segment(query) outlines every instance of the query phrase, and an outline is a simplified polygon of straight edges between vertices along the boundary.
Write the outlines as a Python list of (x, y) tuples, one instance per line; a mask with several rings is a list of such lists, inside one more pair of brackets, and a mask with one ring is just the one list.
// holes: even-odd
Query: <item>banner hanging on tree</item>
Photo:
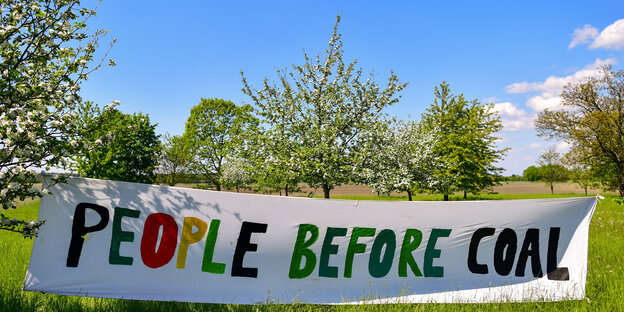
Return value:
[(39, 219), (46, 221), (34, 243), (24, 290), (67, 295), (149, 300), (252, 304), (268, 302), (340, 303), (485, 302), (583, 299), (585, 295), (589, 223), (596, 204), (594, 197), (577, 198), (448, 202), (414, 202), (331, 200), (230, 193), (69, 177), (68, 182), (49, 187), (52, 194), (41, 199)]

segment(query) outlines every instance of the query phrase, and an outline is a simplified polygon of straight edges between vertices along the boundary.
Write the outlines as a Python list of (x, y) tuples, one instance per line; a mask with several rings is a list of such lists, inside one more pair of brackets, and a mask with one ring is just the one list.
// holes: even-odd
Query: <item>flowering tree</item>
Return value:
[[(99, 41), (106, 32), (101, 30), (90, 32), (86, 25), (87, 20), (96, 13), (92, 10), (81, 8), (78, 1), (67, 0), (49, 1), (28, 1), (2, 0), (0, 4), (0, 203), (3, 209), (16, 208), (15, 200), (42, 196), (46, 191), (32, 187), (36, 177), (35, 168), (63, 167), (66, 163), (66, 157), (80, 148), (81, 142), (72, 140), (68, 134), (74, 133), (79, 126), (75, 123), (73, 110), (80, 99), (78, 92), (82, 81), (87, 79), (88, 74), (102, 66), (102, 61), (95, 64), (91, 62)], [(0, 228), (21, 232), (26, 236), (36, 235), (36, 229), (43, 223), (9, 220), (2, 215)], [(110, 60), (109, 65), (115, 64)]]
[(279, 192), (281, 196), (283, 190), (286, 196), (293, 192), (300, 190), (298, 183), (301, 179), (301, 164), (300, 160), (294, 152), (295, 148), (295, 143), (292, 139), (293, 135), (288, 127), (287, 114), (282, 113), (273, 121), (279, 121), (267, 127), (258, 129), (258, 142), (253, 149), (252, 158), (256, 173), (254, 177), (256, 189), (261, 192)]
[(366, 164), (362, 174), (363, 182), (370, 186), (376, 191), (387, 194), (394, 190), (408, 193), (408, 200), (412, 201), (412, 195), (415, 190), (427, 188), (430, 182), (430, 177), (433, 172), (434, 159), (433, 150), (435, 142), (434, 132), (425, 130), (417, 121), (399, 121), (395, 127), (388, 127), (379, 132), (376, 136), (373, 155)]
[(78, 118), (84, 126), (78, 132), (77, 140), (81, 140), (85, 147), (73, 156), (78, 173), (85, 177), (143, 183), (152, 183), (156, 180), (154, 173), (158, 163), (158, 157), (160, 150), (160, 143), (155, 131), (156, 124), (151, 124), (148, 116), (140, 113), (126, 114), (115, 108), (119, 101), (115, 101), (102, 109), (89, 102), (80, 105), (78, 111)]
[(223, 166), (222, 173), (222, 181), (226, 186), (230, 186), (235, 188), (238, 193), (241, 187), (247, 184), (251, 181), (251, 176), (249, 172), (250, 165), (245, 163), (244, 159), (235, 158), (233, 159), (228, 159)]
[(279, 159), (294, 159), (300, 163), (302, 180), (313, 187), (322, 187), (325, 198), (329, 198), (331, 189), (354, 178), (355, 173), (369, 154), (368, 133), (378, 124), (384, 108), (398, 101), (395, 94), (403, 89), (406, 84), (401, 84), (392, 72), (384, 90), (374, 80), (374, 73), (367, 78), (363, 77), (362, 69), (355, 70), (356, 61), (349, 64), (344, 64), (341, 36), (337, 30), (340, 16), (338, 16), (324, 58), (319, 55), (314, 59), (305, 54), (305, 63), (299, 66), (295, 65), (292, 72), (278, 70), (279, 85), (271, 84), (265, 78), (262, 90), (253, 89), (243, 76), (243, 92), (252, 98), (265, 125), (273, 127), (282, 123), (288, 134), (289, 144), (283, 144)]

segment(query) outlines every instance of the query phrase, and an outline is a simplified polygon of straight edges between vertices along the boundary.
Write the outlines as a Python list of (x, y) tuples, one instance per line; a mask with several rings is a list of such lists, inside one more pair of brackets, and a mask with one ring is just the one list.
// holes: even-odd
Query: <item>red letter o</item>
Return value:
[[(170, 262), (174, 255), (177, 244), (178, 227), (173, 217), (164, 213), (153, 213), (146, 218), (140, 249), (143, 263), (150, 268), (157, 268), (165, 265)], [(155, 248), (158, 241), (158, 236), (160, 227), (163, 227), (162, 236), (158, 249)]]

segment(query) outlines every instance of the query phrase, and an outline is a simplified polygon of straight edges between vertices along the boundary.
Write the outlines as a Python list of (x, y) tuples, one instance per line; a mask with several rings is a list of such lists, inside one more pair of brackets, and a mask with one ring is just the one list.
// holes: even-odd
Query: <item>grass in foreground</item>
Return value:
[[(475, 304), (409, 304), (346, 306), (309, 305), (305, 304), (270, 304), (255, 306), (244, 305), (204, 304), (91, 298), (73, 297), (27, 292), (21, 290), (32, 246), (32, 240), (22, 238), (20, 234), (0, 230), (0, 249), (2, 253), (0, 260), (0, 311), (180, 311), (381, 311), (508, 311), (534, 311), (538, 310), (557, 311), (624, 311), (624, 272), (621, 268), (621, 262), (624, 257), (624, 206), (617, 206), (610, 197), (599, 203), (590, 228), (589, 251), (589, 271), (586, 292), (588, 300), (555, 302)], [(15, 210), (5, 211), (5, 215), (25, 219), (37, 219), (38, 202), (29, 202)], [(506, 199), (519, 198), (527, 198), (530, 196), (517, 197), (506, 195), (499, 195)], [(534, 195), (530, 198), (549, 198), (554, 196)], [(560, 194), (554, 197), (564, 197)], [(380, 200), (384, 198), (374, 198)]]

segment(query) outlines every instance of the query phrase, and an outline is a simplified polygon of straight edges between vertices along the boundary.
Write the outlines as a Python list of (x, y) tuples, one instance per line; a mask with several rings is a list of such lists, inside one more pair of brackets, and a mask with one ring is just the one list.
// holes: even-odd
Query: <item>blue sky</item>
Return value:
[[(545, 141), (537, 137), (532, 126), (532, 118), (545, 107), (556, 107), (561, 87), (568, 82), (576, 82), (593, 73), (596, 65), (609, 63), (619, 70), (624, 62), (624, 1), (462, 1), (381, 1), (377, 2), (361, 1), (176, 1), (105, 1), (97, 7), (98, 16), (89, 22), (90, 27), (110, 30), (106, 40), (118, 38), (109, 55), (118, 65), (93, 73), (83, 85), (82, 97), (102, 105), (119, 99), (121, 111), (148, 113), (160, 133), (181, 134), (191, 108), (203, 98), (224, 98), (239, 104), (252, 102), (241, 91), (241, 70), (252, 85), (260, 86), (263, 77), (275, 78), (275, 69), (303, 63), (303, 50), (314, 56), (326, 48), (336, 16), (342, 14), (339, 30), (342, 34), (346, 61), (357, 58), (359, 66), (367, 72), (374, 70), (379, 83), (383, 83), (392, 69), (402, 82), (409, 82), (399, 102), (388, 109), (388, 113), (404, 119), (417, 119), (433, 101), (433, 89), (443, 81), (450, 83), (452, 93), (496, 104), (505, 125), (500, 146), (511, 148), (501, 165), (507, 174), (520, 173), (535, 162), (539, 154), (550, 145), (557, 145), (562, 153), (567, 149), (564, 142)], [(93, 1), (86, 1), (84, 6), (92, 6)]]

